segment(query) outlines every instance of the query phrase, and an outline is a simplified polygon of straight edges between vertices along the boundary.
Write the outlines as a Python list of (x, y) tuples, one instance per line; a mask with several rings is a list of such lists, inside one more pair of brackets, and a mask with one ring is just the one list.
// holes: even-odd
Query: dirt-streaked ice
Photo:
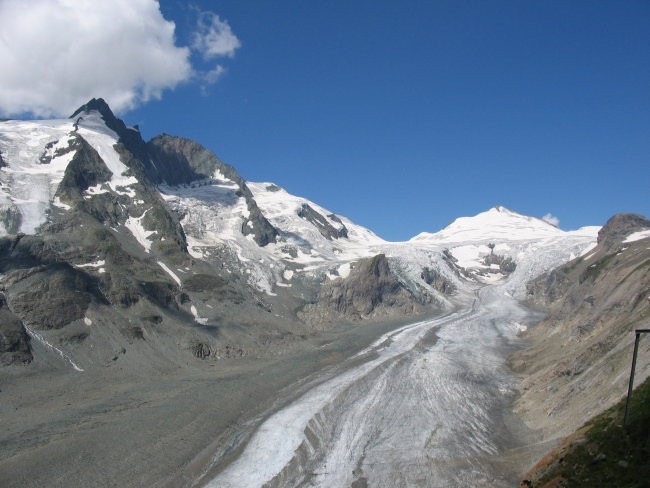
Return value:
[(281, 486), (348, 487), (356, 480), (366, 480), (369, 486), (506, 486), (513, 481), (496, 467), (492, 459), (516, 442), (504, 425), (500, 412), (506, 408), (514, 391), (515, 379), (505, 366), (505, 357), (516, 340), (521, 324), (530, 318), (529, 313), (498, 286), (487, 286), (480, 291), (473, 305), (446, 317), (409, 325), (383, 337), (364, 352), (366, 361), (318, 385), (262, 423), (240, 456), (209, 483), (209, 487), (262, 486)]

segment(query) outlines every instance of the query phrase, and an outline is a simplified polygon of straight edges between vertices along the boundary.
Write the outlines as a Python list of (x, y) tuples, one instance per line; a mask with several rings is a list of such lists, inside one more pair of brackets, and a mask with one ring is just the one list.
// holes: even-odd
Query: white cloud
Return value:
[(550, 213), (548, 213), (542, 217), (542, 220), (556, 227), (559, 227), (559, 219)]
[(224, 73), (226, 69), (219, 65), (215, 65), (217, 66), (213, 69), (204, 74), (204, 79), (205, 81), (210, 84), (214, 83), (219, 80)]
[(123, 112), (149, 100), (160, 98), (166, 89), (172, 89), (181, 83), (197, 79), (202, 84), (215, 83), (225, 69), (218, 65), (204, 73), (191, 65), (192, 48), (206, 60), (219, 56), (232, 56), (240, 44), (229, 25), (211, 12), (200, 12), (198, 27), (191, 47), (176, 45), (175, 24), (163, 17), (158, 2), (154, 0), (0, 0), (0, 117), (31, 113), (37, 116), (68, 116), (79, 106), (94, 97), (103, 97), (116, 112)]
[(212, 59), (218, 57), (233, 57), (235, 52), (241, 45), (240, 41), (233, 32), (227, 21), (222, 21), (217, 14), (207, 11), (201, 11), (198, 16), (198, 28), (193, 37), (192, 48), (201, 54), (206, 59)]
[[(194, 33), (191, 47), (197, 53), (206, 61), (210, 61), (216, 58), (223, 57), (233, 57), (236, 51), (241, 45), (240, 41), (233, 32), (228, 22), (222, 21), (218, 15), (212, 12), (206, 11), (198, 11), (197, 25), (197, 29)], [(212, 69), (201, 71), (197, 71), (197, 75), (201, 83), (201, 90), (204, 95), (207, 94), (207, 87), (217, 82), (225, 72), (225, 68), (216, 62)]]

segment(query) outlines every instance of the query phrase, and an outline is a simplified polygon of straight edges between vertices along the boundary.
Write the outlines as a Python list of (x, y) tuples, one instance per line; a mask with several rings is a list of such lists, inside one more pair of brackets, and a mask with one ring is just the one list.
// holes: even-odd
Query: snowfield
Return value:
[[(13, 209), (20, 215), (18, 228), (9, 230), (31, 234), (35, 233), (38, 227), (46, 221), (47, 211), (50, 207), (59, 184), (63, 178), (67, 166), (74, 156), (75, 150), (55, 156), (58, 151), (67, 149), (72, 141), (73, 121), (69, 119), (42, 121), (12, 121), (0, 122), (0, 152), (7, 166), (0, 168), (0, 210)], [(0, 235), (5, 235), (10, 232), (5, 227), (4, 223), (0, 223)], [(41, 164), (41, 157), (53, 158), (46, 164)]]

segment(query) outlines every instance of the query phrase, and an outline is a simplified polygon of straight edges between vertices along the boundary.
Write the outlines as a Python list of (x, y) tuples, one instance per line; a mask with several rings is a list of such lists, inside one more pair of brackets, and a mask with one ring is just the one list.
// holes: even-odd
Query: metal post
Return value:
[(629, 411), (633, 389), (634, 378), (638, 349), (639, 342), (641, 333), (649, 333), (650, 329), (635, 329), (635, 343), (632, 363), (626, 404), (624, 420), (624, 425), (627, 425), (629, 416)]

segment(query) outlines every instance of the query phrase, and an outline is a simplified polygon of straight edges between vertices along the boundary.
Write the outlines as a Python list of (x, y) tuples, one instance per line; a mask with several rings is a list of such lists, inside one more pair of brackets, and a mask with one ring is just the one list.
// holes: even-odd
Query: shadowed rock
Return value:
[(8, 309), (4, 295), (0, 293), (0, 364), (5, 366), (15, 363), (29, 363), (33, 358), (30, 346), (30, 337), (26, 332), (21, 321)]
[(328, 216), (332, 221), (342, 224), (342, 228), (339, 229), (333, 226), (326, 218), (307, 204), (303, 204), (301, 208), (298, 212), (298, 216), (309, 222), (317, 228), (323, 237), (329, 240), (348, 237), (347, 229), (337, 217), (332, 214)]

